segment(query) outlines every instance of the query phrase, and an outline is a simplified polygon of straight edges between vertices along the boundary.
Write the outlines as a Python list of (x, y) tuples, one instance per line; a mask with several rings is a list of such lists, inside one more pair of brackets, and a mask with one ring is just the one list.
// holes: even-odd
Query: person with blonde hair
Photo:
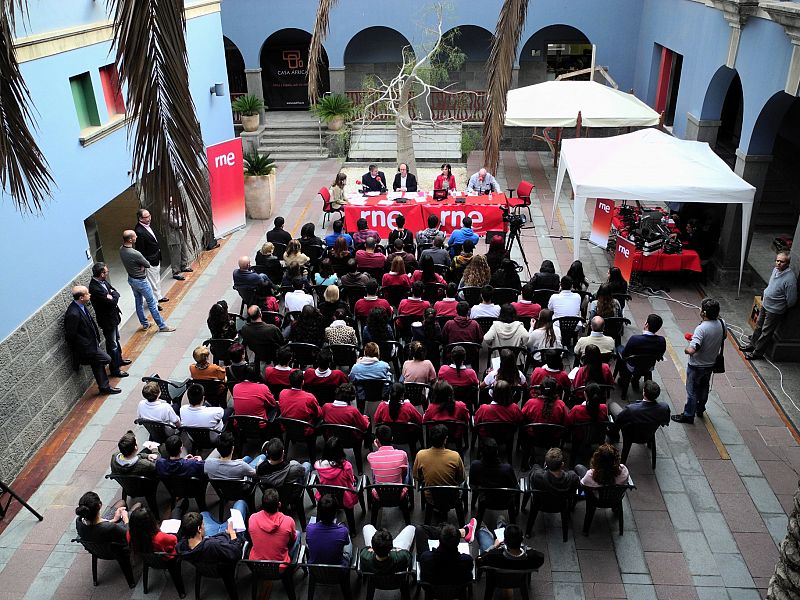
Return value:
[(302, 252), (300, 240), (294, 239), (287, 244), (287, 247), (284, 253), (284, 261), (287, 268), (297, 265), (304, 267), (309, 263), (310, 258)]
[(491, 270), (484, 255), (475, 255), (465, 268), (463, 275), (459, 284), (459, 288), (468, 287), (482, 287), (489, 284), (491, 279)]
[(347, 177), (346, 173), (340, 171), (336, 176), (331, 186), (331, 199), (330, 203), (333, 210), (339, 210), (347, 203), (344, 191), (346, 183)]
[(350, 317), (349, 305), (344, 301), (340, 299), (340, 291), (337, 285), (328, 285), (325, 289), (323, 297), (323, 301), (318, 303), (318, 309), (324, 318), (326, 327), (334, 320), (336, 312), (340, 310), (344, 311), (346, 317)]
[(192, 379), (209, 380), (218, 380), (222, 382), (226, 381), (226, 372), (224, 367), (209, 362), (210, 354), (209, 348), (205, 346), (198, 346), (192, 353), (195, 364), (189, 366), (190, 375)]

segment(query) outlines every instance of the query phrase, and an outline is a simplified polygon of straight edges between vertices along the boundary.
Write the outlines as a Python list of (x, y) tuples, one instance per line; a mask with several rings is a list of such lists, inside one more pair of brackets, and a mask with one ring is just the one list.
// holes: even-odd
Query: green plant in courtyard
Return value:
[(275, 171), (276, 167), (275, 160), (269, 157), (269, 153), (261, 154), (256, 151), (252, 151), (244, 154), (243, 160), (244, 162), (244, 174), (247, 176), (264, 176), (269, 175)]
[(312, 107), (311, 111), (324, 122), (328, 122), (338, 117), (349, 119), (353, 113), (353, 104), (347, 97), (341, 94), (326, 94), (318, 99), (318, 101)]
[(264, 105), (261, 99), (254, 95), (250, 94), (246, 94), (241, 96), (232, 102), (232, 107), (233, 111), (241, 114), (247, 116), (257, 115)]

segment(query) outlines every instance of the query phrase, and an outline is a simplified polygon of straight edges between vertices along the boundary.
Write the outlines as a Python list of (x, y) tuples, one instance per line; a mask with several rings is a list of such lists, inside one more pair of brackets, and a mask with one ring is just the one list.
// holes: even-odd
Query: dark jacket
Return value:
[(276, 348), (284, 345), (284, 338), (280, 329), (273, 324), (263, 322), (253, 322), (245, 324), (242, 328), (240, 334), (246, 346), (251, 349), (260, 348), (265, 348), (270, 344), (274, 344)]
[[(406, 191), (411, 192), (416, 192), (418, 188), (417, 180), (414, 174), (408, 172), (406, 180)], [(395, 176), (393, 184), (393, 190), (396, 191), (401, 187), (401, 175), (398, 171)]]
[(213, 536), (205, 538), (193, 549), (189, 549), (188, 538), (181, 539), (176, 546), (176, 550), (184, 560), (194, 563), (215, 563), (220, 562), (235, 563), (242, 558), (242, 551), (245, 539), (240, 533), (235, 540), (231, 540), (228, 533), (224, 532)]
[(68, 307), (64, 318), (65, 338), (73, 353), (74, 358), (80, 361), (110, 361), (108, 355), (99, 348), (100, 335), (96, 324), (91, 315), (86, 313), (77, 302), (73, 301)]
[(387, 180), (384, 172), (378, 170), (377, 175), (374, 179), (369, 172), (365, 173), (362, 177), (362, 185), (369, 191), (375, 191), (379, 192), (387, 190)]
[(658, 335), (642, 334), (638, 334), (630, 337), (625, 346), (622, 355), (624, 357), (635, 355), (648, 354), (660, 357), (666, 352), (666, 342), (664, 337)]
[(610, 427), (611, 431), (616, 432), (627, 425), (669, 425), (671, 409), (666, 403), (640, 400), (641, 401), (631, 403), (615, 418), (614, 422)]
[(544, 562), (544, 556), (541, 552), (528, 548), (520, 556), (516, 556), (509, 554), (502, 543), (499, 547), (493, 548), (482, 554), (476, 560), (477, 567), (491, 567), (510, 570), (516, 569), (523, 570), (538, 569)]
[(137, 237), (135, 245), (135, 249), (142, 253), (149, 263), (154, 267), (159, 265), (161, 260), (161, 249), (158, 240), (154, 238), (144, 226), (138, 222), (134, 229)]
[(292, 237), (290, 233), (283, 229), (278, 229), (274, 228), (266, 233), (266, 237), (267, 241), (273, 243), (278, 243), (286, 245), (291, 241)]
[(257, 474), (261, 479), (261, 483), (273, 487), (278, 488), (286, 484), (298, 483), (303, 484), (305, 477), (305, 470), (301, 464), (294, 460), (285, 460), (276, 465), (272, 465), (270, 462), (265, 460), (257, 467)]
[(554, 273), (547, 273), (537, 272), (530, 281), (534, 289), (551, 289), (557, 292), (560, 288), (560, 278), (558, 274)]
[(540, 465), (536, 464), (532, 468), (530, 476), (530, 482), (532, 489), (551, 492), (562, 493), (573, 491), (577, 488), (579, 481), (578, 475), (573, 470), (563, 469), (561, 477), (557, 477)]
[(473, 560), (471, 556), (457, 552), (446, 552), (439, 548), (423, 552), (418, 558), (420, 570), (421, 581), (435, 585), (451, 584), (456, 585), (467, 582), (472, 580)]
[(156, 462), (156, 472), (159, 477), (196, 477), (205, 478), (204, 467), (204, 462), (191, 459), (180, 459), (174, 460), (167, 458), (158, 458)]
[(469, 473), (469, 482), (471, 487), (476, 488), (510, 488), (514, 489), (518, 488), (518, 482), (513, 467), (507, 463), (491, 464), (486, 464), (480, 460), (473, 460), (470, 466)]
[(156, 477), (156, 472), (155, 463), (147, 458), (146, 455), (153, 453), (147, 450), (143, 450), (140, 454), (138, 460), (132, 464), (120, 464), (117, 460), (118, 453), (116, 452), (112, 455), (110, 463), (111, 473), (114, 474), (130, 476), (141, 476)]
[[(118, 291), (113, 287), (109, 281), (104, 282), (108, 290), (104, 289), (103, 283), (93, 278), (89, 282), (88, 288), (90, 293), (92, 306), (94, 306), (97, 322), (101, 329), (111, 329), (117, 327), (121, 321), (121, 311), (118, 306), (120, 295)], [(107, 297), (108, 293), (112, 294), (112, 300)]]
[(111, 542), (127, 545), (127, 541), (126, 536), (127, 532), (127, 528), (122, 522), (114, 523), (107, 521), (103, 521), (97, 524), (86, 524), (82, 518), (78, 517), (76, 520), (76, 530), (79, 537), (84, 540), (98, 542)]

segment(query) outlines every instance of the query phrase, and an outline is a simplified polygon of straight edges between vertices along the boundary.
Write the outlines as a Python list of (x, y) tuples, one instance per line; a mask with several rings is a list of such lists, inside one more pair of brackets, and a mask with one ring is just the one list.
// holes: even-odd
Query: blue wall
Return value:
[[(0, 295), (0, 340), (5, 337), (52, 297), (89, 264), (85, 253), (88, 243), (83, 221), (130, 186), (131, 160), (124, 128), (86, 147), (79, 145), (79, 128), (68, 77), (87, 71), (91, 72), (96, 100), (102, 123), (108, 121), (98, 69), (114, 60), (109, 54), (111, 44), (103, 43), (25, 63), (21, 67), (37, 112), (37, 140), (49, 162), (56, 185), (42, 216), (21, 215), (14, 210), (9, 197), (1, 196), (0, 212), (5, 232), (0, 239), (0, 255), (4, 256), (3, 280), (16, 283), (17, 291)], [(187, 21), (187, 36), (190, 66), (190, 85), (205, 143), (212, 144), (234, 137), (229, 97), (212, 97), (208, 90), (213, 83), (227, 81), (219, 12)], [(35, 26), (63, 28), (75, 20), (58, 21), (61, 4), (71, 5), (73, 18), (79, 13), (73, 9), (76, 2), (52, 3), (53, 12), (42, 16), (37, 9), (46, 3), (31, 4), (36, 11), (31, 20)]]

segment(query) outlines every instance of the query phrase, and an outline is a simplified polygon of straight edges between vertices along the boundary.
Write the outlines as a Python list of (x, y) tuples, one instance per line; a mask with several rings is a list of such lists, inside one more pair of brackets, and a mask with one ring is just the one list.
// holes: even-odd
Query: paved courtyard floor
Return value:
[[(548, 557), (532, 582), (534, 598), (594, 598), (740, 600), (763, 597), (774, 566), (797, 485), (800, 454), (797, 440), (732, 342), (725, 348), (727, 373), (715, 377), (706, 418), (688, 426), (673, 424), (657, 433), (658, 463), (653, 472), (646, 447), (634, 447), (627, 463), (637, 488), (625, 500), (625, 534), (619, 537), (610, 514), (599, 510), (588, 538), (580, 534), (585, 506), (575, 508), (568, 542), (562, 542), (558, 516), (540, 515), (529, 543)], [(120, 497), (118, 485), (104, 478), (119, 436), (132, 426), (144, 376), (156, 373), (169, 378), (186, 378), (192, 349), (208, 336), (205, 321), (209, 306), (222, 297), (238, 308), (238, 299), (230, 284), (238, 256), (255, 253), (272, 222), (249, 222), (247, 228), (232, 234), (222, 247), (203, 259), (204, 265), (167, 309), (168, 320), (178, 331), (170, 335), (136, 334), (128, 343), (142, 348), (120, 386), (124, 393), (104, 399), (63, 455), (53, 460), (51, 470), (29, 502), (46, 517), (41, 524), (25, 511), (18, 513), (0, 535), (0, 599), (176, 598), (174, 586), (160, 573), (152, 573), (149, 594), (143, 595), (140, 566), (135, 566), (138, 587), (130, 591), (115, 563), (100, 562), (100, 586), (92, 586), (90, 557), (75, 543), (74, 508), (82, 493), (94, 489), (107, 505)], [(533, 210), (535, 229), (525, 229), (521, 240), (533, 272), (544, 258), (552, 260), (560, 274), (572, 263), (571, 239), (560, 239), (572, 217), (567, 195), (562, 195), (556, 222), (551, 230), (545, 220), (552, 210), (554, 171), (548, 154), (504, 151), (498, 179), (503, 187), (527, 178), (537, 184)], [(625, 336), (638, 332), (650, 311), (663, 316), (668, 352), (653, 378), (662, 386), (662, 398), (680, 412), (685, 400), (685, 333), (697, 325), (700, 291), (691, 277), (675, 275), (670, 295), (681, 303), (658, 297), (637, 295), (625, 310), (632, 323)], [(285, 216), (288, 229), (296, 235), (304, 222), (321, 223), (320, 206), (315, 195), (320, 186), (329, 185), (340, 165), (332, 160), (279, 165), (277, 214)], [(610, 261), (606, 252), (582, 242), (581, 255), (593, 290), (604, 277)], [(397, 534), (403, 523), (399, 511), (386, 510), (381, 523)], [(224, 598), (220, 582), (204, 581), (203, 598)], [(250, 595), (250, 581), (243, 568), (239, 576), (240, 594)], [(306, 579), (296, 574), (298, 596), (306, 597)], [(184, 565), (188, 594), (193, 594), (192, 569)], [(471, 155), (468, 174), (480, 167), (481, 154)], [(285, 598), (282, 587), (276, 584), (272, 597)], [(364, 591), (353, 576), (354, 590), (363, 597)], [(367, 522), (356, 509), (359, 527)], [(421, 522), (421, 512), (416, 511), (413, 520)], [(355, 546), (364, 542), (359, 530)]]

